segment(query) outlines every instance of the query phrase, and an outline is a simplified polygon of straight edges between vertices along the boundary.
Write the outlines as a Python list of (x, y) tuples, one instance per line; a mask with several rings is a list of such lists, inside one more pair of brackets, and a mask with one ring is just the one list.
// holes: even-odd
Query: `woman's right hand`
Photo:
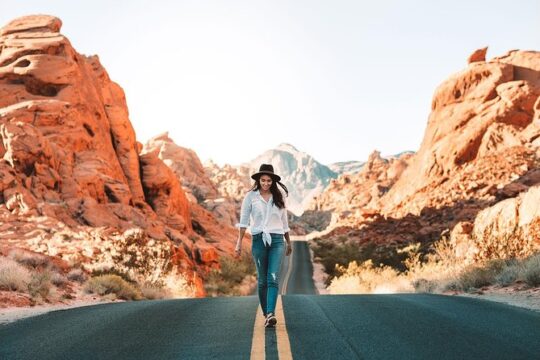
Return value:
[(235, 253), (235, 258), (239, 258), (241, 253), (241, 244), (239, 243), (237, 243), (234, 251)]

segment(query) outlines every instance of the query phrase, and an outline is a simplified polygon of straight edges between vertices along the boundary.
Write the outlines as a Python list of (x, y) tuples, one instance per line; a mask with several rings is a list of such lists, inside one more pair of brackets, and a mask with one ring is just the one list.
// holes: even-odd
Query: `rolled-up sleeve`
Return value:
[(241, 207), (240, 216), (240, 221), (234, 225), (238, 228), (245, 228), (249, 227), (249, 220), (251, 212), (251, 202), (250, 193), (248, 193), (244, 198)]
[[(282, 218), (283, 228), (284, 232), (289, 232), (290, 230), (288, 223), (288, 212), (286, 206), (283, 210), (282, 208)], [(285, 202), (285, 199), (284, 200)]]

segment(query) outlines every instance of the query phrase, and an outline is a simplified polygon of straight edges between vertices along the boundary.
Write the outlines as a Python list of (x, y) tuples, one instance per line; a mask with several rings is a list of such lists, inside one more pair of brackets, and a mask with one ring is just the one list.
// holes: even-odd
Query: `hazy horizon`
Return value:
[(424, 133), (433, 93), (438, 85), (452, 74), (466, 68), (466, 58), (476, 49), (489, 45), (488, 59), (513, 49), (536, 50), (540, 48), (540, 3), (530, 0), (519, 1), (512, 6), (502, 1), (458, 1), (444, 4), (425, 1), (384, 1), (367, 4), (357, 2), (287, 1), (159, 1), (150, 6), (141, 1), (130, 1), (78, 3), (63, 0), (49, 3), (22, 1), (0, 4), (0, 21), (2, 25), (19, 16), (40, 13), (58, 16), (63, 22), (62, 33), (68, 37), (77, 51), (88, 55), (97, 54), (112, 79), (125, 90), (131, 121), (141, 142), (166, 131), (177, 144), (194, 150), (203, 162), (210, 158), (218, 164), (240, 164), (281, 143), (289, 143), (324, 164), (346, 161), (364, 161), (376, 149), (386, 156), (406, 151), (417, 151)]

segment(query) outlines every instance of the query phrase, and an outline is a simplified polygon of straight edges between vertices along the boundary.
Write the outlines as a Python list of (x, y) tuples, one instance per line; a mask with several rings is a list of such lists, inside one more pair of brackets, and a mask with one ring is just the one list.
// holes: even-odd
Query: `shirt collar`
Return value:
[[(260, 193), (260, 189), (257, 189), (256, 192), (259, 197), (264, 201), (266, 202)], [(271, 195), (268, 201), (273, 201), (273, 196), (271, 192)]]

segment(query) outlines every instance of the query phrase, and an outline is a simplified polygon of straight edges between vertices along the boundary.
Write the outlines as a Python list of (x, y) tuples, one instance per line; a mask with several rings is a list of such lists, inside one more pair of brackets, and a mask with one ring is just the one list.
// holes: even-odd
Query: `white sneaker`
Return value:
[(277, 320), (274, 314), (273, 313), (269, 313), (266, 318), (265, 323), (265, 327), (274, 327), (277, 322)]

